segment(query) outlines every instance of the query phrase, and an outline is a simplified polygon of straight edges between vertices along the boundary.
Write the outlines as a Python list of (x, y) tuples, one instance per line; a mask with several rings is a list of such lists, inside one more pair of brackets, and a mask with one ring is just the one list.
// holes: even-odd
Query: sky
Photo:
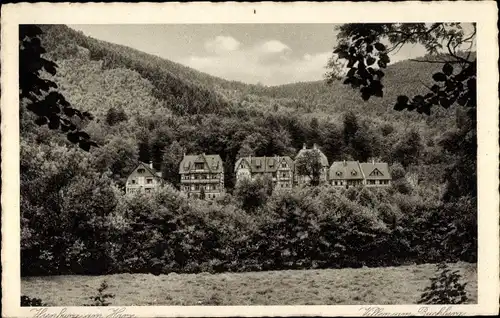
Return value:
[[(332, 53), (336, 41), (335, 24), (178, 24), (144, 25), (68, 25), (72, 28), (81, 31), (86, 35), (102, 40), (131, 47), (141, 51), (159, 56), (209, 74), (229, 80), (233, 80), (251, 84), (278, 85), (296, 82), (322, 80), (326, 71), (326, 64)], [(425, 49), (419, 45), (407, 45), (390, 58), (392, 62), (425, 55)]]

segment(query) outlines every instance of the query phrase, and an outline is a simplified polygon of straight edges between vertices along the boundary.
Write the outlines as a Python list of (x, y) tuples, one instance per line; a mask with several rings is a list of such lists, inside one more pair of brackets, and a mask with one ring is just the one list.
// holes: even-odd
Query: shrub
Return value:
[(460, 283), (461, 276), (457, 270), (451, 271), (445, 263), (439, 263), (437, 270), (436, 275), (430, 279), (431, 285), (425, 288), (418, 303), (421, 304), (463, 304), (467, 302), (468, 298), (465, 289), (467, 283)]
[(22, 295), (21, 298), (21, 306), (40, 307), (47, 306), (47, 304), (43, 303), (41, 299), (33, 297), (34, 298), (30, 298), (29, 296)]
[(115, 297), (115, 295), (110, 293), (105, 293), (105, 290), (109, 287), (106, 281), (103, 281), (97, 291), (97, 295), (89, 297), (93, 302), (89, 305), (87, 306), (109, 306), (111, 303), (106, 300), (111, 298), (111, 299)]

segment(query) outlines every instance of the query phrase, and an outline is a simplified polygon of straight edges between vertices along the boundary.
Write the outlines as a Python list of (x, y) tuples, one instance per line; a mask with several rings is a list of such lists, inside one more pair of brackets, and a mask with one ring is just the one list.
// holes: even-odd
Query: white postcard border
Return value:
[[(2, 317), (92, 317), (124, 317), (129, 314), (137, 317), (206, 316), (307, 316), (362, 316), (367, 310), (378, 311), (374, 316), (403, 314), (408, 315), (482, 315), (499, 313), (499, 255), (498, 130), (498, 79), (497, 8), (494, 1), (470, 2), (415, 2), (384, 2), (355, 3), (347, 2), (323, 3), (298, 2), (294, 3), (173, 3), (163, 4), (143, 3), (139, 4), (121, 3), (108, 4), (96, 3), (91, 4), (47, 3), (29, 4), (25, 3), (2, 6), (1, 25), (1, 52), (2, 160), (2, 292)], [(354, 306), (158, 306), (124, 307), (52, 307), (37, 309), (20, 306), (20, 243), (19, 190), (18, 35), (18, 24), (132, 24), (195, 23), (336, 23), (359, 22), (473, 22), (477, 22), (478, 99), (478, 304), (450, 306), (386, 305)]]

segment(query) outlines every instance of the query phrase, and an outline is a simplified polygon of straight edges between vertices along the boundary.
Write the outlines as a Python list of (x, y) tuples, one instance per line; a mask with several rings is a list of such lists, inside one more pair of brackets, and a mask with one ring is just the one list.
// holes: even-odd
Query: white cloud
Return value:
[(178, 61), (183, 64), (203, 72), (226, 79), (240, 81), (247, 83), (262, 83), (266, 85), (277, 85), (294, 82), (320, 80), (326, 72), (325, 66), (332, 52), (310, 53), (299, 56), (294, 55), (292, 49), (287, 45), (277, 40), (270, 40), (245, 47), (236, 39), (226, 36), (218, 36), (205, 43), (205, 48), (211, 53), (206, 55), (190, 56)]
[(181, 63), (206, 73), (230, 80), (234, 80), (249, 83), (262, 83), (266, 85), (279, 85), (293, 82), (321, 80), (326, 71), (325, 67), (332, 52), (310, 53), (300, 57), (294, 58), (282, 55), (279, 59), (262, 61), (263, 53), (256, 53), (256, 50), (251, 50), (242, 50), (225, 55), (207, 56), (192, 56), (180, 62)]
[(287, 45), (277, 40), (269, 40), (271, 41), (264, 42), (259, 48), (262, 52), (275, 53), (279, 53), (290, 49)]
[(205, 43), (205, 47), (209, 52), (213, 52), (219, 54), (223, 52), (228, 52), (235, 51), (239, 49), (241, 44), (239, 41), (232, 37), (228, 36), (218, 36), (213, 39), (208, 41)]

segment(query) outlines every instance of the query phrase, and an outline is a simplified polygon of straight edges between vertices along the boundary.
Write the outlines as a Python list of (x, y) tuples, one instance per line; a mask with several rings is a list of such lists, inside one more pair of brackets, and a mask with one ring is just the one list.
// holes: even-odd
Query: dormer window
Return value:
[(204, 164), (202, 163), (196, 163), (195, 165), (195, 169), (198, 170), (202, 170), (204, 168)]
[(350, 173), (354, 176), (358, 175), (356, 174), (358, 173), (354, 170)]
[(141, 168), (136, 171), (141, 174), (145, 172), (145, 169)]
[(337, 176), (341, 176), (342, 174), (342, 172), (341, 171), (337, 171), (336, 174)]
[(384, 175), (377, 169), (374, 169), (370, 174), (370, 176), (380, 176)]
[(261, 166), (261, 161), (260, 160), (256, 160), (256, 166), (259, 167)]
[(282, 162), (281, 166), (282, 168), (286, 168), (287, 166), (286, 162)]

